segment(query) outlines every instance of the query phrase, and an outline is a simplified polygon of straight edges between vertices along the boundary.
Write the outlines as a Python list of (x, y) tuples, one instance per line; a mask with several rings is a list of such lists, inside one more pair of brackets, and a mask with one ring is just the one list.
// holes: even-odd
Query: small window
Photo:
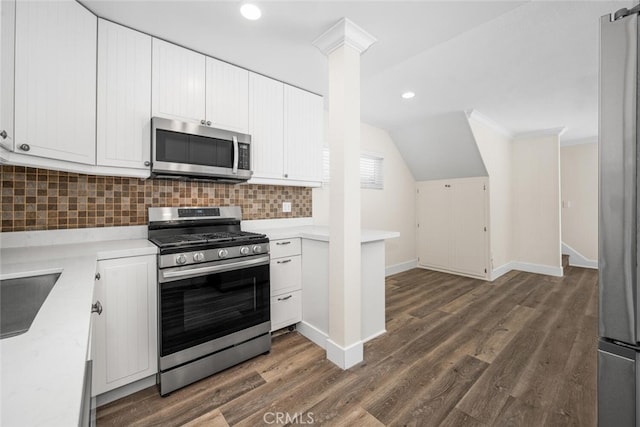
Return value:
[[(376, 189), (383, 189), (383, 162), (384, 158), (378, 154), (361, 152), (360, 157), (360, 174), (361, 188)], [(323, 147), (323, 182), (328, 183), (330, 180), (330, 156), (328, 147)]]

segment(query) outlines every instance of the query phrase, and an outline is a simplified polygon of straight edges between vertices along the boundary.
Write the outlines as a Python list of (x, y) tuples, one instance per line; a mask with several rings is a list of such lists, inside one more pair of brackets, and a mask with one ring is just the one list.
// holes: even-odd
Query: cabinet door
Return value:
[(210, 126), (248, 134), (248, 114), (249, 104), (248, 83), (249, 75), (248, 71), (215, 59), (206, 57), (206, 112), (207, 120), (211, 122)]
[(319, 96), (288, 85), (284, 85), (284, 171), (288, 179), (320, 182), (322, 178), (323, 116), (323, 98)]
[(14, 42), (15, 16), (15, 1), (11, 0), (5, 1), (0, 1), (0, 135), (0, 145), (8, 150), (13, 151), (14, 131), (14, 120), (13, 116), (14, 106)]
[(486, 212), (487, 204), (486, 181), (479, 179), (464, 179), (451, 181), (452, 213), (453, 226), (451, 231), (452, 235), (452, 268), (462, 273), (479, 276), (485, 276), (487, 272), (487, 229)]
[(284, 178), (283, 173), (283, 83), (268, 78), (254, 73), (249, 73), (249, 132), (252, 137), (252, 168), (254, 173), (253, 177), (260, 178), (271, 178), (280, 179)]
[[(97, 17), (75, 1), (18, 1), (16, 5), (15, 60), (15, 150), (30, 155), (89, 164), (95, 164), (96, 99), (96, 49)], [(27, 144), (30, 149), (21, 151), (21, 144)]]
[(205, 119), (205, 56), (187, 49), (154, 38), (152, 42), (153, 46), (152, 87), (152, 115), (162, 117), (201, 124)]
[(438, 268), (449, 269), (451, 264), (451, 239), (450, 235), (451, 223), (451, 191), (442, 180), (419, 184), (417, 197), (418, 223), (418, 256), (420, 265)]
[(150, 160), (151, 74), (151, 37), (147, 35), (101, 19), (98, 26), (98, 76), (97, 135), (97, 165), (147, 169), (144, 163)]
[(285, 293), (271, 298), (271, 331), (273, 331), (300, 322), (302, 318), (302, 312), (301, 291), (295, 291), (293, 292)]
[(96, 281), (95, 296), (102, 303), (103, 313), (94, 319), (94, 338), (95, 352), (93, 386), (93, 395), (97, 395), (157, 373), (157, 292), (155, 255), (98, 261), (98, 269), (101, 278)]
[(271, 295), (277, 295), (282, 293), (301, 289), (301, 256), (299, 255), (281, 258), (271, 259), (270, 264), (270, 279)]

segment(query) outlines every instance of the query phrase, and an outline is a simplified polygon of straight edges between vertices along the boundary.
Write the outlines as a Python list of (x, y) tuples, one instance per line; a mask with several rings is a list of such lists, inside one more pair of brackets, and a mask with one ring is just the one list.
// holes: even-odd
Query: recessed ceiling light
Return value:
[(405, 99), (410, 99), (414, 97), (415, 97), (415, 93), (410, 91), (404, 93), (400, 96)]
[(260, 18), (261, 16), (261, 11), (256, 5), (248, 3), (241, 5), (240, 11), (243, 17), (244, 17), (249, 20), (256, 20)]

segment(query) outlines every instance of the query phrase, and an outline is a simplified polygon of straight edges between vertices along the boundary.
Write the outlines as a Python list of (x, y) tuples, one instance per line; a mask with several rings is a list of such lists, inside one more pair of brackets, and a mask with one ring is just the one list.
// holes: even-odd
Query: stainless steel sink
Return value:
[(61, 273), (54, 273), (42, 275), (25, 277), (10, 279), (0, 280), (0, 339), (22, 334), (28, 331), (34, 319), (59, 277)]

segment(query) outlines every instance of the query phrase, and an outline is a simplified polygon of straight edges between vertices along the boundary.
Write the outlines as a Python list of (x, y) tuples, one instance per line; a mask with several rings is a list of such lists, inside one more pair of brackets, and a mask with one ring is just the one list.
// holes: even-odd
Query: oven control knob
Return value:
[(243, 255), (249, 255), (250, 251), (249, 247), (243, 246), (245, 247), (241, 247), (240, 252)]
[(181, 254), (176, 257), (176, 263), (180, 265), (185, 264), (187, 260), (186, 256), (183, 254)]
[(225, 249), (220, 249), (218, 252), (218, 257), (220, 258), (224, 258), (228, 255), (228, 251)]
[(259, 245), (254, 245), (252, 249), (253, 251), (253, 253), (258, 254), (262, 252), (262, 247)]
[(200, 253), (194, 253), (193, 258), (195, 262), (199, 262), (204, 261), (204, 255), (201, 251)]

